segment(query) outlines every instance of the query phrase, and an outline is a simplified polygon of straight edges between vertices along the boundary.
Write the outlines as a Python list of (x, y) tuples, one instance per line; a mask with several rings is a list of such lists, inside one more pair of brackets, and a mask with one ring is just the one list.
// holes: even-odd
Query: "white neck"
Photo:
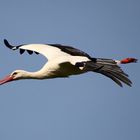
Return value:
[(44, 72), (44, 74), (40, 71), (35, 72), (31, 72), (25, 71), (23, 78), (32, 79), (43, 79), (47, 78), (46, 74)]

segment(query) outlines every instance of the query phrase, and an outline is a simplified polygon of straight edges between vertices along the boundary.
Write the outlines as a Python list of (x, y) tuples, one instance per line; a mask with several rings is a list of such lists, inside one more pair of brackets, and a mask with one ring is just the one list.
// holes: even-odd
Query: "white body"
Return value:
[(128, 58), (118, 61), (120, 60), (116, 60), (101, 58), (93, 58), (91, 57), (86, 53), (70, 46), (66, 46), (58, 44), (52, 44), (48, 45), (42, 44), (36, 44), (22, 45), (16, 46), (10, 45), (8, 41), (5, 38), (4, 42), (7, 47), (13, 50), (17, 50), (18, 49), (20, 50), (20, 54), (24, 53), (25, 49), (31, 55), (34, 51), (37, 55), (39, 53), (45, 56), (48, 60), (48, 62), (38, 71), (34, 72), (30, 72), (22, 70), (16, 70), (6, 77), (4, 79), (0, 80), (0, 85), (14, 80), (25, 79), (44, 79), (62, 77), (67, 77), (71, 75), (81, 74), (90, 71), (100, 73), (110, 78), (120, 86), (122, 87), (122, 82), (128, 85), (129, 86), (131, 86), (132, 82), (128, 79), (128, 75), (122, 71), (122, 69), (117, 65), (120, 64), (125, 64), (135, 62), (138, 60), (134, 58)]
[(75, 67), (75, 65), (77, 62), (90, 61), (89, 58), (81, 56), (73, 56), (64, 52), (63, 52), (59, 49), (58, 48), (47, 45), (41, 44), (31, 44), (29, 45), (24, 45), (20, 47), (20, 49), (31, 50), (31, 51), (35, 51), (45, 56), (48, 60), (48, 61), (39, 71), (30, 73), (31, 76), (30, 77), (37, 79), (44, 79), (60, 77), (67, 77), (71, 75), (80, 74), (86, 72), (88, 72), (83, 70), (83, 67), (77, 68), (79, 67)]

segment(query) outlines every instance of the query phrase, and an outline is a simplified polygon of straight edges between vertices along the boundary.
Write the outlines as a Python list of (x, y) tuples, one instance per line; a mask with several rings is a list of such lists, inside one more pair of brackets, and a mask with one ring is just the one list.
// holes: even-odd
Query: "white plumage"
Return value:
[(39, 71), (33, 72), (29, 72), (22, 70), (16, 70), (13, 72), (8, 76), (2, 80), (0, 80), (0, 84), (3, 84), (12, 81), (22, 79), (45, 79), (61, 77), (67, 77), (71, 75), (81, 74), (90, 71), (100, 73), (110, 78), (119, 85), (122, 86), (122, 82), (130, 86), (131, 86), (132, 82), (128, 79), (128, 75), (124, 73), (118, 65), (119, 64), (124, 64), (128, 63), (135, 62), (138, 60), (134, 58), (127, 58), (119, 61), (119, 60), (106, 59), (102, 58), (93, 58), (86, 53), (70, 46), (66, 46), (58, 44), (33, 44), (14, 46), (10, 45), (8, 41), (4, 40), (5, 45), (9, 48), (13, 50), (18, 50), (19, 48), (20, 54), (23, 54), (25, 50), (26, 51), (30, 54), (34, 52), (37, 54), (41, 54), (45, 56), (48, 60), (48, 61)]

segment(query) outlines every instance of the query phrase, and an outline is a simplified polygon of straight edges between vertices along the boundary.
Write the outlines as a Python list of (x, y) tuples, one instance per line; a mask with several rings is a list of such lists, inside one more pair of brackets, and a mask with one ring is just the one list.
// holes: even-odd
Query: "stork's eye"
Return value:
[(11, 75), (13, 76), (17, 75), (17, 72), (15, 72)]

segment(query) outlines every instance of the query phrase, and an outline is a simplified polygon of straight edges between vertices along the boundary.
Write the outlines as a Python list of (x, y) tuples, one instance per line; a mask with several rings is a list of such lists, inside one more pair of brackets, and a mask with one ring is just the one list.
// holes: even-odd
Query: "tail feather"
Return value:
[(116, 78), (129, 86), (133, 85), (132, 84), (132, 83), (125, 75), (118, 73), (116, 73), (111, 71), (109, 72), (108, 70), (108, 74), (109, 73)]
[(102, 74), (110, 78), (111, 79), (120, 86), (122, 87), (123, 85), (122, 84), (116, 77), (112, 76), (112, 74), (104, 72), (102, 72)]
[(99, 73), (104, 75), (110, 78), (111, 79), (120, 86), (122, 87), (122, 83), (124, 83), (128, 85), (129, 86), (133, 85), (132, 84), (131, 80), (129, 79), (127, 74), (120, 68), (115, 61), (111, 59), (107, 59), (97, 58), (96, 62), (90, 61), (86, 62), (85, 66), (85, 70), (87, 70)]

